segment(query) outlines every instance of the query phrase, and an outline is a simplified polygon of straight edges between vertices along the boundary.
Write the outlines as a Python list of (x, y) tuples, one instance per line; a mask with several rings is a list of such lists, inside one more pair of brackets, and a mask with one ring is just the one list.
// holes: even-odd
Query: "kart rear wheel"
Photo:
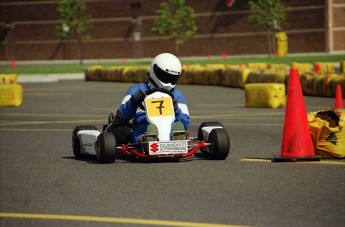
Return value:
[(117, 144), (116, 139), (113, 133), (101, 133), (98, 137), (99, 147), (97, 150), (97, 160), (101, 163), (113, 163), (115, 160), (116, 152), (116, 148)]
[[(219, 126), (223, 127), (222, 123), (218, 122), (204, 122), (199, 126), (198, 131), (197, 139), (200, 141), (204, 141), (206, 140), (203, 135), (202, 130), (203, 127), (218, 126)], [(203, 153), (208, 153), (208, 149), (206, 148), (202, 148), (199, 150)]]
[(85, 130), (97, 130), (97, 128), (95, 126), (91, 125), (82, 125), (74, 128), (72, 135), (72, 143), (73, 153), (77, 159), (81, 159), (87, 156), (86, 154), (81, 153), (80, 141), (78, 135), (76, 134), (80, 131)]
[(208, 150), (210, 154), (213, 158), (218, 160), (222, 160), (226, 159), (229, 154), (230, 150), (230, 140), (228, 135), (225, 129), (221, 128), (215, 128), (217, 129), (213, 129), (209, 135), (208, 139), (208, 143), (210, 143)]
[(219, 126), (223, 127), (222, 123), (218, 122), (204, 122), (199, 126), (198, 130), (198, 134), (197, 137), (199, 141), (200, 141), (204, 140), (202, 130), (203, 127), (215, 126)]

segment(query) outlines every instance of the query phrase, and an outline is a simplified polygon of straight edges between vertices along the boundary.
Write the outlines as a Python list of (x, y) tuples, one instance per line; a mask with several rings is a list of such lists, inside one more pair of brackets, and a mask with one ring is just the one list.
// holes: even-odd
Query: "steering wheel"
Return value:
[[(164, 88), (154, 88), (147, 90), (145, 93), (147, 96), (156, 92), (161, 92), (169, 95), (169, 97), (170, 95), (173, 100), (174, 98), (174, 96), (172, 92), (171, 91)], [(145, 110), (145, 109), (142, 103), (140, 103), (139, 107), (143, 110)]]
[(154, 89), (150, 89), (145, 92), (147, 96), (148, 95), (149, 95), (155, 92), (160, 92), (165, 93), (171, 96), (173, 100), (174, 98), (174, 96), (172, 92), (171, 91), (164, 88), (152, 88)]

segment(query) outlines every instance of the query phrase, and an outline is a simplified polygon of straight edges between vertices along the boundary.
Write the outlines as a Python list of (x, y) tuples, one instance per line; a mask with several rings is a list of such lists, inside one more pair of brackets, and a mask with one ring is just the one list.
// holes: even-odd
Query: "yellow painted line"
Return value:
[(216, 224), (210, 223), (206, 223), (186, 222), (174, 221), (154, 220), (142, 219), (120, 218), (108, 217), (86, 216), (65, 215), (45, 214), (39, 214), (17, 213), (0, 213), (0, 217), (5, 218), (16, 218), (39, 219), (61, 220), (68, 221), (85, 221), (102, 222), (117, 223), (134, 224), (138, 225), (142, 225), (173, 226), (178, 226), (201, 227), (239, 227), (241, 226), (235, 225)]
[[(340, 160), (335, 160), (337, 159), (331, 160), (322, 160), (322, 159), (319, 161), (304, 161), (288, 162), (291, 163), (300, 163), (317, 164), (334, 165), (345, 165), (345, 159), (344, 161)], [(240, 161), (258, 162), (271, 162), (271, 159), (265, 158), (241, 158)]]
[(271, 162), (271, 159), (261, 158), (241, 158), (240, 161), (245, 161), (260, 162)]

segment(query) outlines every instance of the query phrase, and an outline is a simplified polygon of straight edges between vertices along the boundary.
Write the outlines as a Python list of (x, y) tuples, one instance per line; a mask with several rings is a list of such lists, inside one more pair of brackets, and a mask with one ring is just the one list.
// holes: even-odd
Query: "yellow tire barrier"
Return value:
[(246, 68), (242, 70), (238, 68), (234, 68), (226, 66), (226, 67), (222, 75), (221, 76), (221, 85), (224, 86), (231, 87), (244, 88), (244, 86), (247, 82), (247, 78), (249, 74), (251, 71), (250, 69)]
[(15, 74), (0, 74), (0, 84), (17, 84), (17, 75)]
[(291, 68), (296, 68), (298, 71), (299, 75), (300, 75), (306, 72), (312, 72), (314, 68), (313, 64), (307, 63), (302, 63), (292, 62), (290, 65)]
[(14, 107), (18, 107), (22, 105), (23, 101), (23, 90), (22, 86), (18, 84), (8, 85), (1, 84), (0, 87), (0, 107), (10, 107), (10, 106)]
[(286, 103), (285, 92), (285, 85), (283, 84), (271, 83), (257, 83), (255, 84), (246, 84), (245, 87), (245, 105), (248, 107), (264, 107), (275, 108), (284, 107)]
[(275, 35), (277, 43), (277, 53), (279, 57), (286, 56), (288, 51), (288, 38), (286, 33), (284, 32), (277, 32)]
[(334, 74), (335, 72), (335, 67), (333, 62), (315, 62), (314, 67), (314, 71), (318, 74), (324, 75), (325, 74)]
[(268, 64), (266, 63), (249, 63), (247, 64), (246, 64), (248, 68), (252, 69), (253, 70), (266, 70), (268, 68)]
[(282, 71), (287, 72), (288, 68), (288, 65), (284, 64), (268, 64), (268, 69), (279, 71)]
[(340, 64), (340, 71), (341, 73), (345, 73), (345, 61), (341, 61)]
[[(210, 85), (231, 87), (244, 88), (246, 84), (261, 83), (275, 83), (288, 85), (289, 73), (287, 64), (281, 64), (251, 63), (246, 65), (211, 64), (207, 65), (183, 65), (182, 70), (182, 76), (180, 77), (179, 84), (196, 85)], [(303, 94), (307, 95), (324, 96), (335, 96), (336, 85), (340, 84), (344, 88), (342, 92), (345, 92), (345, 74), (339, 75), (332, 73), (318, 74), (313, 67), (318, 63), (318, 66), (325, 67), (325, 71), (330, 72), (334, 71), (334, 64), (327, 62), (314, 62), (316, 64), (292, 62), (290, 67), (298, 68)], [(85, 76), (86, 80), (137, 83), (142, 82), (147, 80), (149, 71), (149, 66), (118, 66), (104, 67), (95, 65), (85, 70)], [(343, 70), (345, 62), (340, 62)]]

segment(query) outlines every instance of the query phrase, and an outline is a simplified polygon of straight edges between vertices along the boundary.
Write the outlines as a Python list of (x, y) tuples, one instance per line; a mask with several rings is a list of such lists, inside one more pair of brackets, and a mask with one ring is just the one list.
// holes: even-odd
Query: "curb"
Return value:
[(20, 83), (46, 83), (62, 81), (77, 80), (84, 80), (85, 78), (85, 74), (83, 73), (71, 73), (67, 74), (21, 74), (17, 76), (17, 82)]

